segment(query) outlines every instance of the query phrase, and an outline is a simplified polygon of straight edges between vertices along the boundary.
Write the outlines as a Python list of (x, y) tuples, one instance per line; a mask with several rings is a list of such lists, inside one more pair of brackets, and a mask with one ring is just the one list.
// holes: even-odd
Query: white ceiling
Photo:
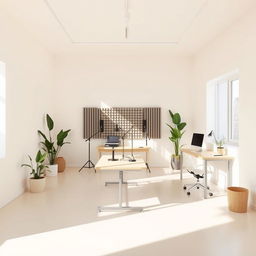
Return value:
[[(52, 12), (57, 18), (72, 42), (77, 43), (100, 42), (119, 42), (123, 43), (130, 42), (178, 42), (181, 36), (185, 30), (193, 21), (206, 0), (195, 0), (191, 1), (185, 0), (149, 0), (145, 1), (131, 0), (77, 0), (73, 1), (53, 0), (45, 0)], [(126, 25), (128, 29), (128, 37), (125, 36), (125, 29)], [(128, 20), (126, 23), (126, 13), (128, 16)]]
[[(71, 0), (1, 0), (1, 11), (6, 11), (21, 23), (28, 30), (53, 52), (74, 51), (82, 51), (90, 45), (106, 45), (110, 44), (119, 45), (149, 45), (162, 44), (169, 48), (174, 52), (182, 54), (193, 54), (205, 44), (224, 31), (252, 8), (256, 7), (256, 0)], [(126, 26), (127, 28), (127, 39), (126, 36)]]

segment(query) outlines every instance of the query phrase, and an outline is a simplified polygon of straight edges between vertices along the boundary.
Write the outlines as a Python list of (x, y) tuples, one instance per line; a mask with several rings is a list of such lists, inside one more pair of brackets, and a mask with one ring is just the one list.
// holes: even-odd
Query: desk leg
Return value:
[(140, 212), (143, 211), (143, 207), (136, 207), (122, 206), (122, 185), (126, 183), (124, 182), (123, 177), (123, 171), (120, 170), (119, 173), (119, 180), (118, 184), (119, 189), (118, 194), (118, 206), (116, 207), (98, 207), (98, 211), (101, 212), (108, 211), (112, 212), (117, 211), (136, 211)]
[(184, 179), (183, 178), (183, 159), (184, 155), (183, 157), (183, 152), (181, 152), (180, 159), (180, 180)]
[(227, 185), (228, 187), (232, 186), (233, 182), (233, 160), (228, 160), (228, 178)]
[(122, 207), (122, 190), (123, 176), (123, 171), (119, 171), (119, 207)]
[(208, 185), (207, 182), (208, 184), (207, 175), (207, 160), (205, 160), (204, 163), (204, 179), (205, 183), (204, 194), (204, 198), (207, 199), (208, 198), (207, 195), (207, 189)]

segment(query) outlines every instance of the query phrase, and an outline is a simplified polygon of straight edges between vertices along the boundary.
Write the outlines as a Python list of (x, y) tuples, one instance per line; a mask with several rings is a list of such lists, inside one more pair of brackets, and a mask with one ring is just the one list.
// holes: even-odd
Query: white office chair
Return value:
[(190, 189), (191, 190), (196, 187), (197, 189), (201, 188), (203, 189), (207, 189), (209, 192), (209, 196), (213, 196), (213, 193), (211, 192), (209, 187), (207, 185), (207, 187), (201, 183), (200, 184), (200, 179), (203, 179), (204, 178), (204, 174), (200, 174), (201, 170), (194, 170), (194, 171), (187, 169), (188, 172), (194, 176), (197, 180), (197, 182), (192, 184), (185, 184), (183, 187), (184, 190), (187, 190), (187, 194), (189, 197), (190, 193)]

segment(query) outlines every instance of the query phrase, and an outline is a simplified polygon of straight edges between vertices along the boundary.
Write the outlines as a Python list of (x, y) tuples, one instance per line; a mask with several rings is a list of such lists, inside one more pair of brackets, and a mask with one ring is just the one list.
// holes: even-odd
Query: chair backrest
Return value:
[(200, 178), (204, 178), (204, 174), (200, 175), (200, 174), (188, 169), (187, 170), (188, 172), (196, 178), (199, 179)]

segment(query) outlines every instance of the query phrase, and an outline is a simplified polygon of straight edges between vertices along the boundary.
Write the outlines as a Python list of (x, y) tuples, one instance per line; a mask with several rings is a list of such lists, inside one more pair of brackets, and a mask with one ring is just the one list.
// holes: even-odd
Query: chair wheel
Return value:
[(182, 188), (185, 190), (188, 188), (185, 186)]
[(187, 192), (187, 195), (190, 195), (190, 192)]
[(207, 187), (208, 191), (210, 188), (208, 185)]
[(209, 193), (209, 196), (213, 196), (213, 193)]
[(199, 189), (199, 187), (196, 188)]

